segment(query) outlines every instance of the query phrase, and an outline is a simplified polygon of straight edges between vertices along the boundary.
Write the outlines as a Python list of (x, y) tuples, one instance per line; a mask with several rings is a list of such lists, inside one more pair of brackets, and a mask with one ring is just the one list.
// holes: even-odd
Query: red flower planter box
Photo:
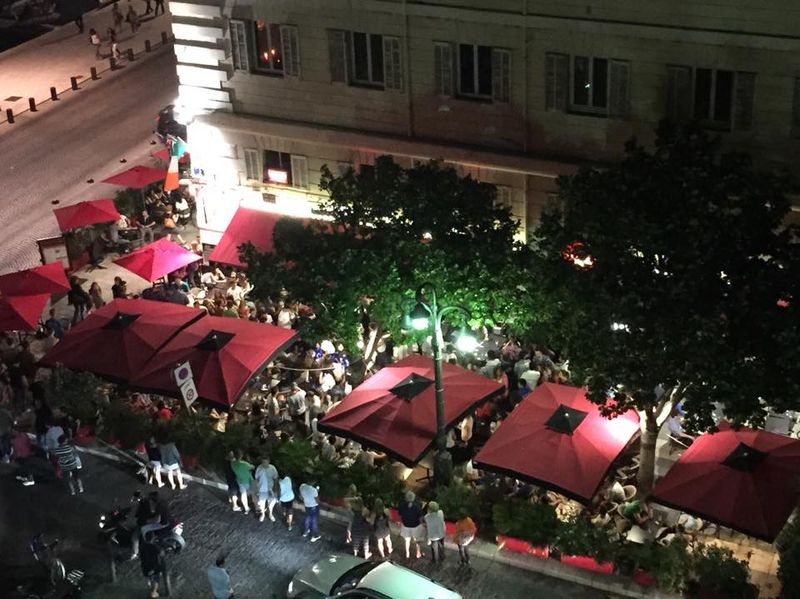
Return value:
[(562, 555), (560, 561), (578, 568), (604, 574), (612, 574), (614, 569), (613, 563), (599, 563), (594, 558), (582, 556), (570, 556)]
[(390, 511), (390, 517), (392, 521), (393, 522), (398, 523), (402, 522), (400, 517), (399, 512), (396, 508), (390, 508), (389, 513)]
[(196, 456), (188, 455), (184, 455), (180, 457), (184, 468), (195, 469), (198, 465), (200, 459)]
[(540, 547), (534, 546), (529, 542), (519, 539), (502, 535), (497, 535), (496, 541), (500, 549), (518, 553), (528, 554), (538, 558), (545, 559), (549, 558), (549, 547)]
[(456, 524), (455, 522), (445, 521), (445, 533), (447, 537), (452, 537), (455, 535), (456, 531)]
[(75, 442), (80, 446), (87, 446), (93, 443), (94, 439), (94, 436), (90, 427), (88, 426), (83, 426), (79, 428), (75, 437)]
[(639, 569), (634, 572), (633, 576), (633, 580), (638, 584), (647, 587), (654, 586), (656, 582), (655, 578), (645, 571), (640, 569)]

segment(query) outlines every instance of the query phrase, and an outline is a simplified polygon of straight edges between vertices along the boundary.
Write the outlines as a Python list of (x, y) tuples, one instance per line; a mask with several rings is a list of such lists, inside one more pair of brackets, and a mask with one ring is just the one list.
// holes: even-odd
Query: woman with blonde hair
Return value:
[(439, 507), (437, 501), (431, 501), (428, 505), (427, 512), (424, 517), (424, 522), (427, 533), (427, 543), (431, 546), (432, 556), (432, 560), (434, 564), (443, 562), (444, 558), (444, 540), (446, 531), (443, 511)]
[(385, 507), (382, 499), (377, 498), (374, 502), (370, 519), (377, 546), (378, 552), (381, 558), (384, 558), (393, 552), (391, 537), (389, 514)]

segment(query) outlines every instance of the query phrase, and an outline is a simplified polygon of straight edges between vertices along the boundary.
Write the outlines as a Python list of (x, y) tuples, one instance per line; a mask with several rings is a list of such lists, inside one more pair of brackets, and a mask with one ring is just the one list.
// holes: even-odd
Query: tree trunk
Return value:
[(647, 495), (652, 491), (654, 480), (656, 446), (656, 442), (659, 431), (659, 427), (654, 409), (650, 408), (644, 412), (645, 416), (645, 425), (642, 432), (640, 454), (640, 461), (637, 479), (638, 490), (640, 495)]

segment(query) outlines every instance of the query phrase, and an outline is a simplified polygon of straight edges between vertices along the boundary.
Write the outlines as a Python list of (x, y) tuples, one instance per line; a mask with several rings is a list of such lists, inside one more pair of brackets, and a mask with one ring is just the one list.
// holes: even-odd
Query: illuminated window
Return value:
[(264, 158), (263, 181), (267, 183), (292, 186), (291, 156), (289, 153), (267, 150), (264, 153)]
[(268, 24), (264, 21), (260, 20), (255, 22), (256, 62), (256, 66), (257, 70), (273, 73), (278, 73), (282, 74), (284, 70), (281, 39), (281, 29), (279, 24)]

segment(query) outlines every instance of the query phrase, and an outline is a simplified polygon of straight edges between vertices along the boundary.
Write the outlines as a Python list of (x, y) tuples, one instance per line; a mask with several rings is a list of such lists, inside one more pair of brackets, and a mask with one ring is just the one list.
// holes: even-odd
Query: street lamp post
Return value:
[[(441, 326), (443, 317), (450, 313), (457, 312), (461, 313), (466, 319), (470, 319), (470, 313), (466, 308), (459, 306), (449, 306), (439, 310), (435, 287), (430, 283), (425, 283), (417, 289), (416, 295), (417, 303), (410, 315), (413, 328), (421, 331), (433, 326), (432, 344), (434, 364), (437, 432), (436, 437), (436, 451), (434, 463), (434, 480), (436, 485), (448, 485), (452, 479), (452, 455), (447, 451), (446, 440), (446, 426), (442, 347), (444, 343)], [(462, 331), (457, 341), (458, 348), (465, 351), (472, 351), (476, 343), (475, 339)]]

